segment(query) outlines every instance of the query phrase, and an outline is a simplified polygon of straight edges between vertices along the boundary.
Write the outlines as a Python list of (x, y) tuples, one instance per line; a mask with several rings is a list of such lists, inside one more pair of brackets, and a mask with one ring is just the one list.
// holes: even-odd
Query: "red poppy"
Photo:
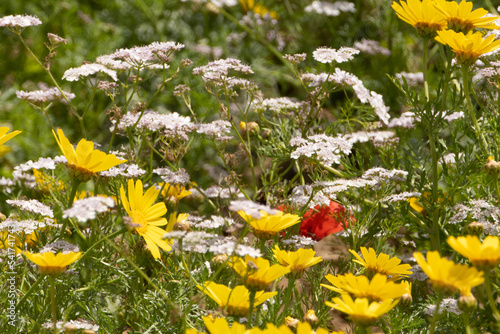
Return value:
[(318, 205), (313, 209), (311, 209), (304, 214), (300, 227), (300, 235), (310, 237), (316, 240), (320, 240), (328, 235), (342, 231), (344, 226), (348, 226), (348, 220), (353, 220), (352, 215), (348, 216), (344, 207), (337, 202), (331, 201), (329, 206), (325, 205), (323, 206)]

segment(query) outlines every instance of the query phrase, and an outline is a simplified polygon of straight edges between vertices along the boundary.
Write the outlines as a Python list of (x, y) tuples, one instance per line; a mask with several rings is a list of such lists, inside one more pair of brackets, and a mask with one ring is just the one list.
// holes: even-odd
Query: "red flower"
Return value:
[(311, 209), (304, 214), (300, 227), (300, 235), (310, 237), (316, 240), (320, 240), (328, 235), (342, 231), (344, 226), (348, 226), (348, 220), (353, 220), (352, 214), (348, 216), (344, 207), (337, 202), (331, 201), (329, 206), (325, 205), (323, 206), (318, 205), (313, 209)]

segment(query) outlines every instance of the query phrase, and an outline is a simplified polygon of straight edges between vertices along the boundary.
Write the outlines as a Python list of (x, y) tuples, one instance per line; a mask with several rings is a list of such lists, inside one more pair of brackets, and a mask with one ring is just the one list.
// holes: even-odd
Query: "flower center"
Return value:
[(132, 210), (130, 214), (130, 218), (131, 217), (134, 224), (139, 224), (140, 226), (135, 227), (135, 230), (140, 234), (145, 234), (147, 231), (148, 226), (146, 217), (145, 216), (142, 211), (136, 210)]

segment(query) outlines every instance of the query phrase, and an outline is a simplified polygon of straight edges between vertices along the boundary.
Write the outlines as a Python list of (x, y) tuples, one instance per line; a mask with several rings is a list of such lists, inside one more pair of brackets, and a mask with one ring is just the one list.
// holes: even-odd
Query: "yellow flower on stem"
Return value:
[(320, 285), (324, 287), (342, 294), (348, 293), (349, 294), (356, 298), (366, 298), (372, 301), (381, 301), (399, 298), (407, 292), (407, 286), (404, 284), (398, 284), (388, 280), (387, 276), (379, 274), (378, 273), (370, 280), (365, 276), (356, 276), (351, 273), (344, 275), (334, 276), (330, 274), (326, 275), (325, 277), (333, 286), (322, 284)]
[(447, 242), (455, 251), (468, 258), (473, 265), (481, 269), (487, 269), (496, 266), (500, 260), (500, 239), (496, 236), (487, 236), (482, 243), (477, 236), (468, 235), (464, 237), (462, 236), (456, 238), (451, 235), (447, 240)]
[(400, 0), (400, 4), (393, 2), (391, 6), (396, 12), (397, 16), (402, 20), (415, 27), (420, 36), (434, 36), (437, 31), (445, 29), (447, 25), (446, 19), (442, 13), (436, 9), (433, 0), (409, 0), (406, 2)]
[[(209, 281), (205, 281), (204, 286), (197, 285), (197, 287), (215, 301), (228, 316), (248, 316), (250, 305), (250, 291), (244, 286), (240, 285), (231, 289), (224, 285)], [(257, 291), (255, 294), (254, 307), (259, 305), (277, 294), (277, 292), (271, 292)]]
[[(165, 233), (172, 231), (174, 225), (168, 223), (167, 219), (162, 217), (168, 212), (164, 203), (154, 203), (159, 194), (159, 190), (156, 190), (155, 186), (150, 187), (144, 194), (142, 180), (137, 180), (136, 184), (132, 179), (128, 181), (128, 198), (126, 195), (123, 185), (121, 186), (120, 195), (123, 206), (131, 220), (127, 225), (144, 238), (154, 258), (159, 260), (160, 256), (159, 247), (166, 251), (170, 251), (171, 247), (168, 241), (162, 239)], [(166, 229), (163, 229), (158, 226), (168, 225)]]
[(333, 298), (333, 303), (326, 301), (325, 304), (333, 308), (349, 315), (353, 322), (362, 326), (372, 325), (377, 319), (391, 310), (399, 301), (399, 299), (394, 300), (386, 300), (380, 303), (376, 302), (369, 303), (368, 298), (356, 298), (354, 301), (349, 294), (343, 294), (341, 299), (340, 297)]
[(400, 278), (406, 277), (412, 274), (412, 272), (408, 270), (412, 267), (408, 264), (400, 264), (401, 260), (396, 257), (389, 258), (389, 255), (382, 253), (377, 256), (376, 251), (372, 248), (361, 247), (361, 252), (364, 258), (364, 259), (360, 256), (353, 250), (348, 250), (358, 259), (353, 261), (360, 264), (365, 267), (367, 272), (368, 276), (378, 273), (388, 276), (392, 276), (392, 280), (396, 280)]
[(158, 185), (162, 187), (162, 191), (161, 193), (164, 198), (168, 201), (172, 201), (176, 205), (178, 205), (180, 199), (181, 199), (193, 193), (191, 191), (187, 189), (183, 186), (179, 184), (159, 183), (161, 184)]
[(7, 132), (11, 129), (8, 127), (0, 127), (0, 145), (2, 145), (12, 138), (22, 132), (20, 131), (17, 130), (10, 133)]
[(453, 293), (458, 291), (463, 295), (471, 295), (471, 288), (479, 285), (484, 282), (483, 272), (463, 264), (455, 264), (454, 262), (441, 257), (437, 251), (431, 251), (427, 253), (427, 261), (420, 252), (413, 253), (414, 257), (421, 268), (427, 275), (430, 281), (433, 285), (434, 289)]
[(61, 129), (57, 129), (57, 134), (52, 130), (58, 145), (68, 162), (69, 174), (73, 177), (82, 182), (88, 182), (95, 173), (107, 170), (119, 164), (126, 162), (126, 160), (120, 160), (113, 154), (107, 154), (101, 151), (94, 149), (94, 143), (85, 139), (81, 139), (76, 148), (76, 150), (66, 137)]
[(258, 219), (254, 218), (243, 211), (238, 211), (238, 213), (252, 228), (254, 233), (258, 238), (265, 239), (272, 239), (278, 233), (283, 230), (300, 222), (300, 216), (291, 214), (285, 214), (281, 211), (273, 215), (270, 215), (263, 211), (260, 212), (262, 218)]
[(315, 257), (316, 253), (313, 249), (305, 249), (301, 248), (294, 252), (289, 252), (282, 250), (276, 245), (273, 251), (274, 256), (276, 259), (282, 266), (290, 268), (291, 275), (296, 278), (301, 277), (304, 273), (305, 269), (310, 267), (322, 261), (322, 257)]
[(462, 64), (469, 66), (475, 62), (477, 58), (478, 58), (484, 54), (495, 50), (500, 47), (500, 40), (495, 40), (494, 34), (484, 38), (482, 33), (478, 32), (473, 33), (471, 30), (466, 36), (460, 32), (458, 33), (452, 30), (444, 30), (442, 31), (438, 31), (438, 36), (435, 37), (436, 41), (451, 47), (454, 52), (455, 52), (458, 64)]
[[(247, 334), (248, 332), (245, 325), (235, 322), (230, 326), (225, 318), (216, 318), (209, 316), (204, 316), (202, 318), (209, 333), (214, 334)], [(205, 332), (199, 332), (195, 330), (191, 329), (186, 331), (186, 334), (205, 334)]]
[(454, 1), (439, 0), (435, 0), (435, 5), (438, 11), (442, 13), (446, 20), (448, 25), (448, 29), (455, 30), (453, 31), (466, 33), (475, 28), (494, 29), (500, 29), (500, 27), (496, 26), (493, 22), (500, 18), (497, 16), (485, 16), (489, 13), (486, 9), (482, 8), (472, 10), (473, 6), (472, 2), (462, 1), (458, 3)]
[(82, 252), (75, 252), (61, 253), (55, 254), (51, 252), (37, 253), (32, 253), (28, 251), (22, 252), (29, 260), (37, 265), (40, 273), (50, 275), (56, 275), (66, 271), (66, 267), (77, 260), (82, 256)]
[(241, 277), (246, 287), (253, 291), (264, 290), (274, 281), (290, 272), (290, 267), (284, 267), (278, 264), (273, 265), (271, 266), (268, 260), (263, 258), (253, 258), (247, 255), (244, 260), (238, 257), (233, 257), (232, 260), (233, 264), (232, 265), (234, 269)]

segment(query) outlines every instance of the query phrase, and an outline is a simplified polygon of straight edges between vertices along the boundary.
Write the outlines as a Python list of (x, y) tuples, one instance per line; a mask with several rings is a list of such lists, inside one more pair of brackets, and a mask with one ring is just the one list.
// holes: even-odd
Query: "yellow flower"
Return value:
[(441, 258), (437, 251), (431, 251), (427, 253), (427, 262), (421, 253), (417, 252), (413, 254), (417, 262), (421, 267), (421, 268), (427, 275), (434, 288), (444, 290), (444, 292), (454, 292), (458, 291), (463, 295), (471, 295), (471, 288), (479, 285), (484, 282), (483, 272), (467, 266), (468, 265), (457, 264), (445, 258)]
[(458, 33), (452, 30), (446, 30), (437, 32), (438, 36), (434, 39), (441, 43), (450, 46), (456, 55), (457, 61), (460, 64), (470, 65), (475, 62), (475, 60), (484, 54), (495, 50), (500, 47), (500, 40), (495, 40), (495, 36), (493, 34), (483, 39), (483, 34), (479, 32), (474, 33), (471, 31), (465, 35), (462, 32)]
[(252, 11), (256, 14), (258, 14), (262, 17), (264, 17), (268, 15), (272, 18), (277, 20), (278, 16), (276, 12), (274, 11), (269, 11), (269, 9), (264, 6), (260, 4), (255, 4), (255, 0), (239, 0), (240, 3), (245, 11)]
[[(203, 316), (202, 318), (209, 333), (214, 334), (247, 334), (248, 332), (245, 325), (235, 322), (230, 326), (225, 318), (215, 318), (211, 316)], [(186, 334), (205, 334), (205, 332), (199, 332), (195, 330), (191, 329), (186, 331)]]
[(400, 5), (395, 2), (393, 2), (391, 7), (395, 10), (398, 17), (404, 21), (415, 27), (418, 33), (423, 36), (433, 36), (437, 31), (445, 29), (447, 25), (446, 19), (442, 13), (436, 9), (433, 0), (408, 0), (407, 2), (401, 1)]
[(290, 268), (281, 266), (282, 265), (277, 264), (270, 266), (269, 260), (262, 258), (253, 258), (247, 255), (244, 260), (238, 257), (232, 257), (233, 267), (237, 273), (241, 276), (245, 286), (249, 289), (254, 291), (266, 289), (269, 285), (269, 284), (290, 272)]
[(22, 132), (17, 130), (7, 134), (10, 129), (9, 127), (0, 127), (0, 145), (2, 145), (12, 138)]
[[(312, 329), (310, 324), (306, 322), (299, 322), (297, 326), (297, 331), (295, 332), (293, 331), (285, 325), (283, 325), (278, 328), (273, 323), (268, 323), (266, 329), (259, 329), (258, 327), (250, 329), (246, 334), (295, 334), (293, 333), (300, 334), (328, 334), (329, 332), (325, 329), (319, 328), (315, 330)], [(331, 332), (331, 334), (345, 334), (341, 331), (339, 332)]]
[(356, 298), (354, 301), (349, 294), (343, 294), (341, 298), (333, 298), (333, 303), (327, 301), (325, 304), (335, 309), (347, 314), (351, 317), (352, 321), (360, 325), (370, 325), (376, 321), (380, 317), (392, 309), (399, 301), (399, 299), (393, 300), (386, 300), (380, 303), (376, 302), (369, 303), (368, 299), (364, 298)]
[(312, 249), (305, 249), (301, 248), (294, 252), (289, 252), (282, 250), (276, 245), (273, 251), (274, 256), (279, 263), (285, 267), (289, 267), (291, 272), (292, 276), (297, 278), (302, 276), (306, 268), (310, 267), (322, 261), (322, 257), (315, 257), (316, 252)]
[[(240, 285), (231, 289), (224, 285), (209, 281), (206, 281), (204, 286), (197, 285), (197, 287), (215, 301), (228, 316), (244, 316), (248, 315), (250, 304), (250, 291), (244, 286)], [(271, 292), (257, 291), (255, 295), (254, 307), (259, 305), (268, 299), (276, 295), (278, 292)]]
[[(126, 211), (132, 222), (131, 227), (140, 235), (144, 238), (154, 258), (159, 260), (160, 256), (159, 247), (166, 251), (170, 251), (171, 247), (169, 243), (162, 239), (165, 233), (172, 231), (173, 225), (168, 222), (163, 216), (168, 212), (164, 203), (157, 203), (153, 205), (159, 194), (159, 190), (156, 190), (155, 186), (150, 187), (143, 195), (143, 185), (141, 180), (137, 180), (134, 186), (134, 180), (128, 180), (128, 200), (123, 185), (121, 186), (120, 193), (121, 200)], [(167, 225), (166, 230), (159, 227)]]
[(162, 187), (162, 191), (161, 193), (164, 198), (168, 200), (172, 200), (175, 201), (176, 206), (179, 202), (179, 200), (193, 193), (191, 191), (187, 189), (183, 186), (179, 184), (159, 183), (161, 184), (158, 185)]
[(378, 273), (370, 280), (365, 276), (356, 276), (350, 273), (344, 275), (334, 276), (330, 274), (324, 277), (334, 286), (322, 284), (320, 285), (324, 287), (342, 294), (348, 293), (349, 294), (356, 298), (366, 298), (372, 301), (381, 301), (398, 298), (404, 295), (407, 291), (407, 286), (404, 284), (400, 284), (388, 281), (387, 276), (379, 274)]
[(79, 259), (83, 254), (80, 252), (75, 252), (61, 253), (55, 254), (51, 252), (37, 253), (33, 253), (26, 251), (22, 253), (32, 262), (38, 265), (39, 272), (43, 274), (52, 275), (56, 275), (65, 271), (67, 266)]
[(461, 32), (466, 33), (475, 28), (494, 29), (500, 29), (500, 27), (496, 26), (493, 22), (499, 18), (498, 16), (485, 16), (489, 12), (482, 8), (472, 10), (473, 6), (472, 2), (462, 1), (458, 3), (454, 1), (439, 0), (435, 0), (435, 5), (438, 11), (440, 11), (446, 19), (448, 24), (448, 28), (457, 32)]
[(261, 216), (261, 219), (256, 219), (242, 211), (238, 211), (239, 215), (249, 224), (251, 225), (254, 234), (258, 237), (262, 239), (272, 239), (279, 232), (300, 222), (300, 217), (297, 215), (288, 214), (284, 214), (280, 211), (274, 215), (270, 215), (263, 211), (260, 212)]
[(56, 180), (52, 177), (36, 169), (33, 169), (33, 174), (35, 178), (35, 181), (41, 191), (45, 193), (50, 193), (50, 191), (61, 191), (65, 189), (65, 185), (62, 181), (58, 181)]
[(369, 276), (377, 272), (383, 275), (392, 276), (392, 280), (396, 280), (403, 277), (406, 277), (413, 273), (408, 270), (412, 267), (408, 264), (400, 264), (401, 260), (395, 257), (391, 258), (386, 254), (382, 253), (377, 256), (374, 249), (372, 248), (361, 247), (361, 251), (364, 259), (358, 255), (354, 250), (348, 250), (358, 259), (353, 261), (360, 264), (365, 267)]
[(68, 162), (69, 172), (70, 176), (74, 177), (83, 182), (88, 181), (95, 173), (107, 170), (119, 164), (126, 162), (126, 160), (121, 160), (117, 158), (112, 154), (108, 154), (94, 149), (94, 143), (85, 139), (81, 139), (76, 148), (76, 150), (66, 137), (61, 129), (57, 129), (57, 136), (53, 129), (53, 133), (58, 145)]
[(496, 266), (500, 260), (500, 242), (498, 236), (487, 236), (482, 243), (477, 236), (468, 235), (464, 237), (462, 236), (456, 238), (451, 235), (447, 240), (448, 244), (457, 252), (468, 258), (473, 265), (479, 268), (485, 268)]

